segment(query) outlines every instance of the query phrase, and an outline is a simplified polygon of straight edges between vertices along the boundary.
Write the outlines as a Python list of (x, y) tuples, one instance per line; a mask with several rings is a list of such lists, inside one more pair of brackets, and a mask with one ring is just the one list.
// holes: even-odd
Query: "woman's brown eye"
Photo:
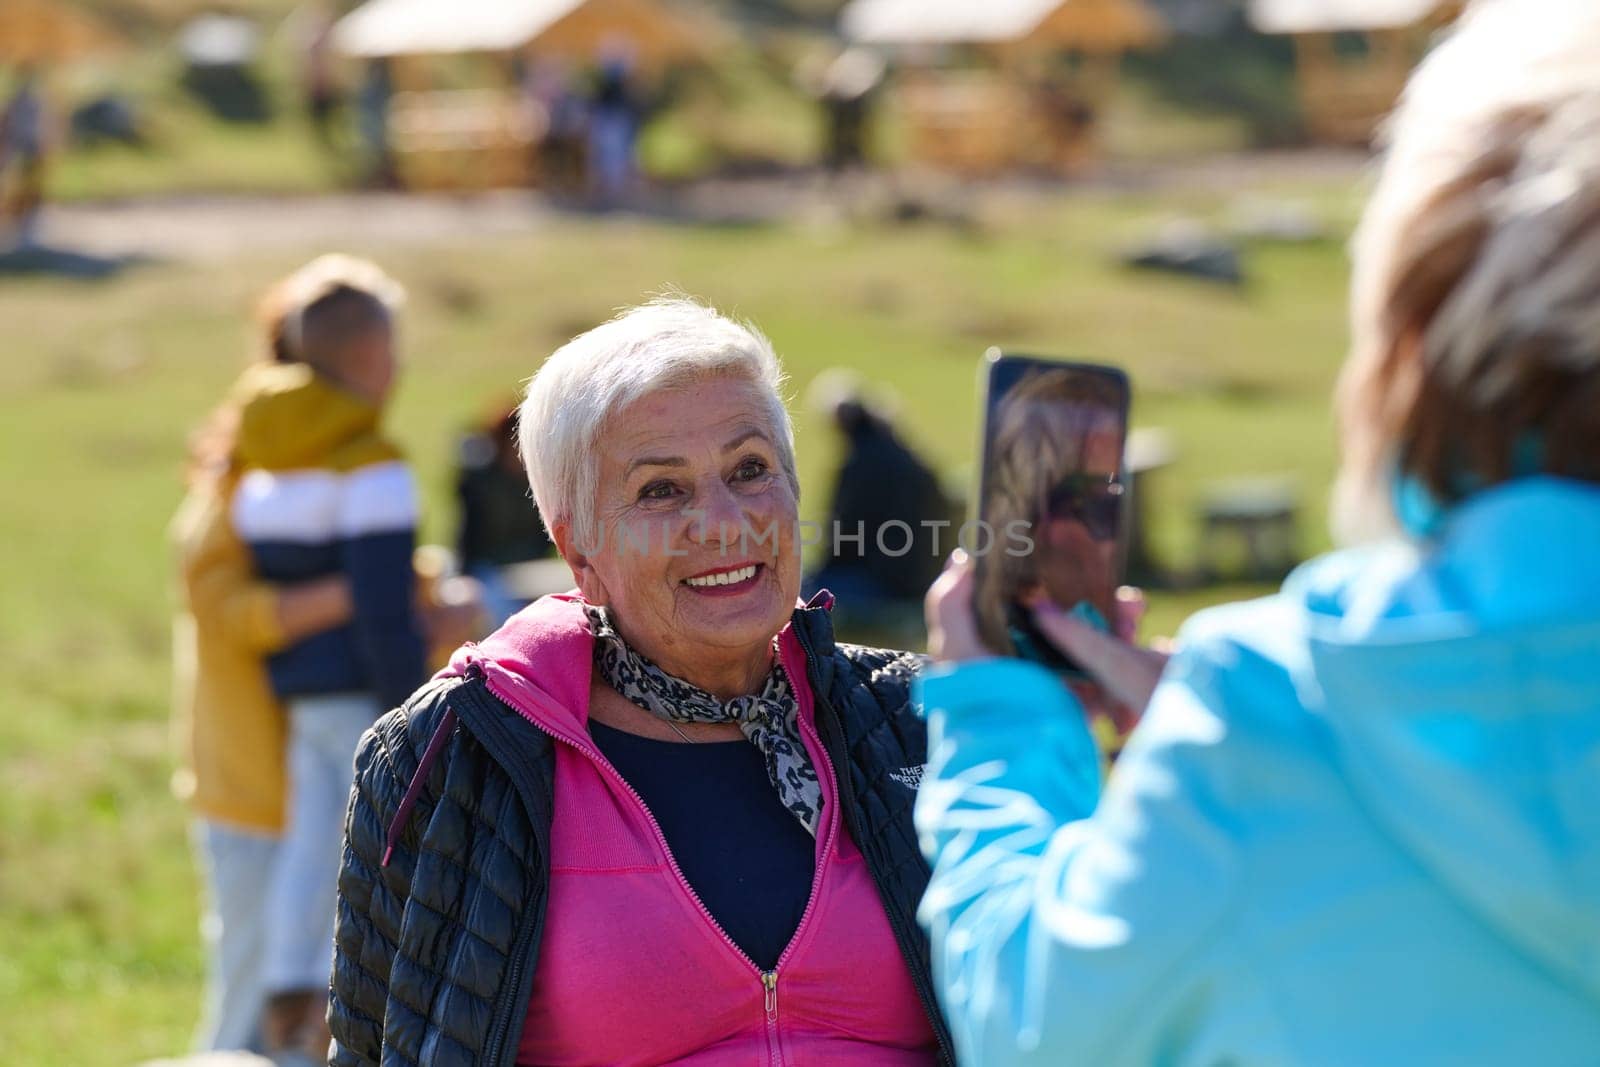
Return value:
[(639, 498), (657, 500), (669, 498), (673, 491), (671, 483), (657, 482), (648, 485), (641, 490)]
[(738, 476), (743, 480), (752, 480), (766, 473), (768, 468), (764, 462), (757, 460), (748, 460), (738, 468)]

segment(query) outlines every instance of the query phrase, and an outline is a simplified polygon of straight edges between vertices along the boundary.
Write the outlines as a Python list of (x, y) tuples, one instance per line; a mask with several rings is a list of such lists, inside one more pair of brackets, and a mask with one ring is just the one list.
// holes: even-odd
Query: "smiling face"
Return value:
[(652, 392), (611, 415), (598, 439), (599, 483), (595, 504), (599, 532), (593, 545), (576, 545), (568, 526), (557, 526), (556, 538), (587, 600), (609, 608), (619, 632), (635, 649), (671, 673), (724, 696), (760, 681), (768, 669), (771, 639), (789, 619), (799, 591), (796, 494), (783, 467), (760, 387), (742, 378), (716, 377)]

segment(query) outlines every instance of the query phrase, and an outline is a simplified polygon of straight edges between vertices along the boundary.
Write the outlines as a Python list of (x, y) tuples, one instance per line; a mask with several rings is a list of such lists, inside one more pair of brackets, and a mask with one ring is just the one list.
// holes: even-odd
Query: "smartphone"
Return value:
[(984, 399), (978, 491), (973, 508), (976, 532), (967, 548), (975, 564), (975, 606), (981, 638), (997, 653), (1034, 660), (1064, 674), (1082, 672), (1038, 630), (1024, 602), (1042, 592), (1061, 607), (1105, 628), (1111, 622), (1126, 555), (1126, 486), (1124, 459), (1130, 398), (1128, 376), (1114, 367), (1050, 360), (989, 349), (980, 365), (980, 394)]

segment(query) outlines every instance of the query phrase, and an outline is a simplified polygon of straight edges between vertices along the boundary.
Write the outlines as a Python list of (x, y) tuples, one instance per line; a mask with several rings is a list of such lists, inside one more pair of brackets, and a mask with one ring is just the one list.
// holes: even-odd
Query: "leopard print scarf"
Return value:
[(800, 732), (798, 702), (783, 667), (776, 659), (760, 693), (723, 702), (710, 693), (671, 675), (629, 647), (612, 624), (604, 607), (588, 606), (586, 612), (595, 641), (593, 661), (603, 680), (629, 701), (656, 716), (679, 723), (737, 723), (746, 738), (762, 753), (769, 778), (784, 805), (814, 837), (819, 826), (823, 800), (817, 773)]

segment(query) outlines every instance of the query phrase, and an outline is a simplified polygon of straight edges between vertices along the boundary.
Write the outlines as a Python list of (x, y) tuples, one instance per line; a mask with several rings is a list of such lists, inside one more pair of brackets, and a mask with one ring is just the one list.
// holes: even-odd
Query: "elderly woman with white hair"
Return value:
[(534, 375), (521, 410), (521, 442), (536, 501), (578, 590), (536, 601), (483, 643), (460, 649), (447, 670), (374, 728), (362, 745), (347, 823), (331, 1013), (333, 1064), (951, 1064), (947, 1032), (935, 1006), (926, 942), (913, 917), (929, 872), (916, 847), (911, 811), (925, 756), (925, 727), (908, 701), (915, 656), (833, 643), (826, 602), (800, 606), (796, 466), (777, 357), (761, 335), (689, 300), (668, 300), (638, 308), (566, 344)]
[(1204, 612), (1186, 627), (1170, 664), (1043, 606), (1039, 624), (1122, 700), (1148, 709), (1102, 796), (1096, 751), (1074, 696), (1038, 666), (987, 657), (975, 634), (968, 567), (952, 566), (927, 599), (936, 655), (949, 662), (923, 681), (933, 753), (917, 816), (935, 871), (921, 912), (932, 933), (936, 974), (962, 1064), (1378, 1064), (1571, 1065), (1600, 1063), (1600, 8), (1590, 0), (1506, 0), (1477, 6), (1417, 75), (1398, 114), (1383, 175), (1355, 246), (1354, 348), (1338, 399), (1346, 450), (1337, 511), (1347, 528), (1390, 533), (1307, 565), (1272, 599)]

